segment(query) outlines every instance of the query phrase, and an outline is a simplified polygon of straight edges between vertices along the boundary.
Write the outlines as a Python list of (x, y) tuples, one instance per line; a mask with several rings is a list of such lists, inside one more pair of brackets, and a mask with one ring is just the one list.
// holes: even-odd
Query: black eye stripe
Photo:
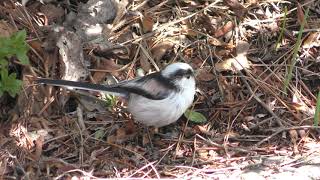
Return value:
[(175, 72), (170, 76), (173, 78), (178, 77), (189, 76), (193, 74), (193, 73), (191, 69), (183, 70), (185, 69), (181, 69)]

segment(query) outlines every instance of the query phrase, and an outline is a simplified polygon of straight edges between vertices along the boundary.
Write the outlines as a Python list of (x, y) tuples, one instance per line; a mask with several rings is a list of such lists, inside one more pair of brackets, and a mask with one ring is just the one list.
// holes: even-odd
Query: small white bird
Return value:
[(193, 70), (191, 66), (185, 63), (174, 63), (165, 67), (162, 71), (150, 74), (136, 79), (125, 81), (109, 86), (82, 82), (78, 82), (63, 80), (56, 80), (40, 78), (36, 80), (38, 83), (51, 85), (55, 86), (70, 87), (77, 89), (96, 91), (101, 91), (123, 95), (128, 97), (128, 109), (136, 121), (148, 126), (160, 127), (168, 125), (178, 120), (181, 115), (190, 107), (194, 99), (196, 87), (195, 79)]

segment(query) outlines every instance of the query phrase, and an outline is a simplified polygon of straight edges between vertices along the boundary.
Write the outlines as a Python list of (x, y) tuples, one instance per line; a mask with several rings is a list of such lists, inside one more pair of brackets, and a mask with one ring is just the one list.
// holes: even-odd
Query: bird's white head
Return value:
[(169, 80), (173, 81), (175, 85), (181, 89), (195, 89), (195, 83), (194, 72), (192, 68), (189, 64), (180, 62), (176, 63), (174, 63), (167, 66), (161, 71), (161, 75)]
[(162, 70), (161, 74), (165, 77), (169, 78), (179, 70), (183, 70), (188, 71), (189, 69), (192, 73), (193, 71), (192, 67), (188, 64), (187, 63), (177, 62), (178, 63), (174, 63), (167, 66)]

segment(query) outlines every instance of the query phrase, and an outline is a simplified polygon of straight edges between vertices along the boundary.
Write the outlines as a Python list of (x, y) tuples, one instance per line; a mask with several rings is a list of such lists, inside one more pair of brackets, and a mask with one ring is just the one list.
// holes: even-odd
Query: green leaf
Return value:
[(105, 130), (102, 128), (98, 128), (98, 129), (95, 133), (94, 135), (95, 139), (102, 139), (103, 138), (105, 134)]
[(207, 121), (206, 117), (202, 114), (201, 113), (189, 110), (187, 110), (184, 114), (185, 117), (191, 121), (195, 123), (203, 123), (207, 122)]
[(17, 52), (16, 57), (17, 55), (17, 57), (20, 61), (21, 63), (25, 65), (29, 64), (29, 60), (27, 55), (26, 52)]
[(5, 59), (1, 58), (0, 59), (0, 70), (2, 68), (6, 68), (8, 64), (8, 63)]
[(14, 40), (17, 40), (15, 41), (20, 42), (25, 41), (26, 37), (27, 34), (25, 30), (24, 29), (17, 32), (12, 36)]
[(21, 63), (27, 65), (25, 64), (29, 64), (29, 60), (27, 54), (29, 47), (26, 41), (27, 34), (25, 30), (21, 30), (13, 34), (9, 37), (0, 37), (0, 97), (4, 92), (8, 91), (9, 95), (13, 97), (17, 95), (20, 90), (22, 85), (22, 81), (17, 79), (15, 73), (13, 73), (9, 74), (8, 70), (8, 66), (9, 62), (8, 61), (12, 56), (16, 56)]
[(1, 77), (2, 87), (1, 89), (8, 92), (10, 96), (15, 97), (18, 93), (20, 90), (22, 85), (22, 81), (16, 79), (16, 74), (14, 73), (8, 74), (8, 70), (6, 69), (2, 69), (1, 72)]
[(2, 82), (0, 80), (0, 98), (2, 96), (4, 92)]
[(1, 37), (0, 40), (0, 57), (1, 59), (5, 57), (10, 58), (15, 54), (22, 64), (29, 64), (29, 60), (27, 56), (27, 53), (29, 49), (28, 45), (26, 42), (26, 32), (25, 30), (21, 30), (11, 35), (11, 37)]
[(105, 95), (106, 99), (106, 104), (108, 108), (111, 108), (115, 106), (117, 101), (117, 97), (113, 95), (109, 94), (106, 93), (106, 97)]
[(20, 30), (22, 31), (19, 31), (15, 34), (13, 36), (13, 42), (15, 42), (16, 43), (12, 45), (15, 46), (15, 53), (17, 57), (23, 65), (24, 64), (29, 64), (29, 60), (27, 56), (27, 53), (29, 48), (26, 42), (26, 31), (24, 30)]

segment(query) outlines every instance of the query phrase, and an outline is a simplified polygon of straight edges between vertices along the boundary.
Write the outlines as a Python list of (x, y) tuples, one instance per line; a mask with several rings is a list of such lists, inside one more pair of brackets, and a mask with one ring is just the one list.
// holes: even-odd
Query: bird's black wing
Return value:
[(160, 100), (166, 98), (173, 91), (177, 90), (176, 86), (168, 80), (162, 77), (160, 73), (156, 72), (157, 73), (150, 74), (146, 76), (138, 78), (131, 80), (124, 81), (111, 85), (91, 84), (93, 83), (80, 82), (64, 80), (57, 80), (42, 78), (37, 79), (36, 82), (40, 84), (46, 84), (56, 86), (67, 87), (71, 87), (77, 89), (96, 91), (101, 91), (108, 92), (113, 94), (122, 96), (126, 96), (132, 93), (143, 96), (150, 99), (156, 100)]
[(159, 72), (155, 72), (157, 73), (150, 74), (146, 76), (127, 81), (121, 82), (117, 84), (110, 86), (120, 88), (129, 92), (132, 93), (140, 95), (150, 99), (157, 100), (165, 99), (172, 92), (177, 90), (176, 86), (171, 82), (167, 79), (163, 78)]

